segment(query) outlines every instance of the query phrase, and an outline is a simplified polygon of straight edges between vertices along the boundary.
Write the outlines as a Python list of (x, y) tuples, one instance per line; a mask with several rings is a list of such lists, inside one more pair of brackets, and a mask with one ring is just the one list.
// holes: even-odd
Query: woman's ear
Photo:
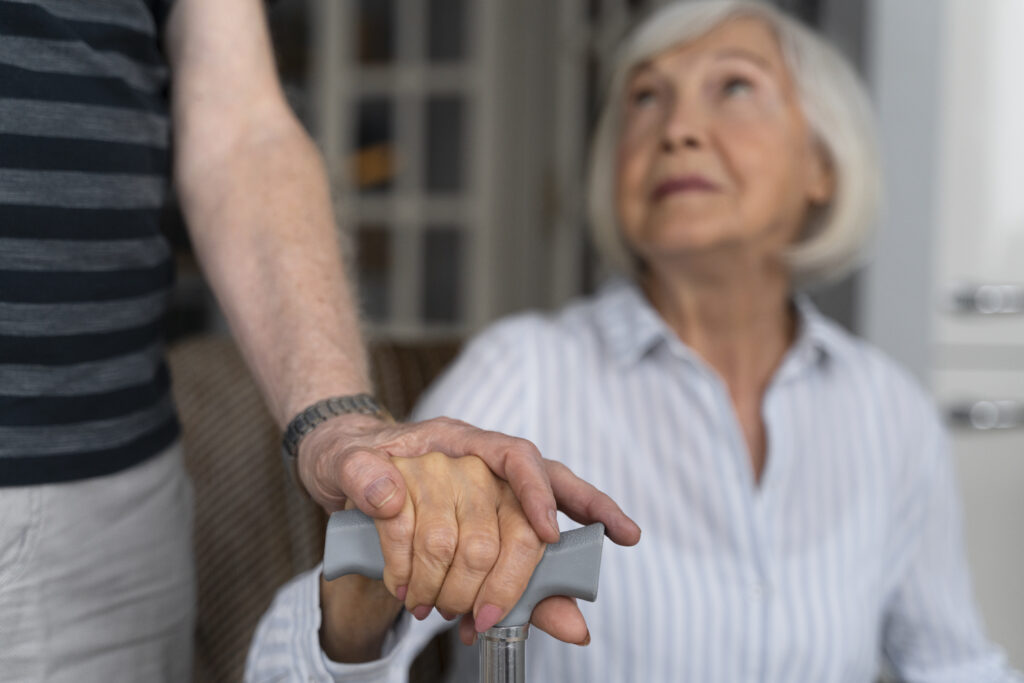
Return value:
[(808, 200), (812, 205), (826, 205), (832, 198), (835, 191), (835, 177), (834, 166), (826, 150), (820, 142), (812, 140), (807, 154), (805, 187)]

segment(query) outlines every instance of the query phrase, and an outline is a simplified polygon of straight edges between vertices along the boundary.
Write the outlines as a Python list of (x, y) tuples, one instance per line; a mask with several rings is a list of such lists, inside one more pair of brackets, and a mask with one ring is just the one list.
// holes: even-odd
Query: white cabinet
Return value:
[(947, 47), (944, 51), (939, 146), (940, 159), (938, 240), (935, 251), (935, 291), (938, 308), (934, 338), (939, 345), (1003, 346), (1024, 344), (1024, 90), (1021, 86), (1020, 64), (1024, 63), (1024, 41), (1020, 41), (1020, 30), (1024, 23), (1024, 3), (1019, 0), (950, 1), (946, 19)]
[(866, 335), (930, 385), (944, 411), (960, 415), (951, 425), (964, 507), (966, 539), (977, 599), (993, 640), (1005, 648), (1017, 669), (1024, 668), (1024, 428), (1018, 425), (1024, 400), (1024, 94), (1019, 73), (1024, 54), (1019, 28), (1024, 25), (1024, 2), (1017, 0), (875, 0), (872, 6), (874, 44), (871, 51), (887, 176), (887, 209), (875, 261), (866, 278)]
[(993, 639), (1005, 647), (1016, 668), (1024, 670), (1024, 485), (1024, 198), (1024, 90), (1020, 86), (1020, 65), (1024, 60), (1024, 46), (1018, 31), (1024, 23), (1024, 4), (1018, 0), (952, 0), (947, 10), (940, 145), (939, 216), (934, 268), (933, 386), (945, 409), (957, 408), (961, 418), (952, 429), (964, 502), (968, 550), (978, 602)]
[(1024, 508), (1024, 372), (976, 371), (944, 371), (935, 373), (935, 390), (942, 406), (948, 411), (955, 409), (963, 415), (952, 424), (953, 443), (964, 509), (966, 543), (975, 595), (991, 639), (1003, 647), (1018, 670), (1024, 670)]
[(993, 640), (1003, 646), (1018, 669), (1024, 667), (1024, 485), (1024, 426), (1018, 425), (1024, 403), (1024, 161), (1024, 90), (1020, 89), (1019, 66), (1024, 56), (1018, 28), (1024, 24), (1024, 4), (1016, 0), (944, 0), (903, 4), (877, 0), (880, 21), (886, 21), (875, 49), (882, 134), (890, 155), (890, 212), (874, 281), (868, 330), (874, 340), (913, 368), (932, 387), (944, 412), (959, 415), (951, 424), (964, 508), (966, 540), (978, 604)]
[(959, 414), (952, 427), (964, 505), (967, 543), (976, 595), (992, 639), (1006, 649), (1013, 664), (1024, 671), (1024, 462), (1024, 223), (1024, 92), (1021, 86), (1019, 66), (1024, 60), (1024, 45), (1018, 32), (1024, 24), (1024, 4), (1018, 0), (949, 0), (944, 17), (945, 43), (942, 61), (937, 175), (938, 205), (933, 267), (932, 383), (943, 408)]

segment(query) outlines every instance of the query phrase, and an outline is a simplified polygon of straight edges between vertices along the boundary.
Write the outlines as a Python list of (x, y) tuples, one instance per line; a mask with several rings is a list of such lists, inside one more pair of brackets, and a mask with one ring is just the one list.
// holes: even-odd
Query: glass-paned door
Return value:
[(479, 103), (483, 67), (475, 38), (483, 10), (468, 0), (334, 0), (312, 4), (316, 62), (317, 115), (315, 128), (331, 173), (337, 213), (352, 249), (362, 308), (371, 335), (381, 337), (463, 336), (471, 329), (480, 309), (472, 279), (486, 241), (479, 233), (486, 229), (473, 157), (479, 146)]

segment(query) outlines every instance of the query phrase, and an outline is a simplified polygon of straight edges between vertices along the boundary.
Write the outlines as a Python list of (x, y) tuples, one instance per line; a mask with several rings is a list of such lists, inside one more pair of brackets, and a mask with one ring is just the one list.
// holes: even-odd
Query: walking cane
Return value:
[[(548, 545), (521, 598), (504, 620), (479, 636), (480, 681), (484, 683), (524, 683), (525, 669), (525, 648), (530, 617), (536, 604), (548, 596), (561, 595), (592, 601), (596, 600), (604, 528), (603, 524), (597, 523), (581, 528), (563, 532), (557, 544)], [(324, 579), (331, 580), (347, 574), (358, 574), (374, 579), (381, 579), (384, 562), (373, 520), (358, 510), (334, 512), (329, 521), (326, 536), (323, 569)]]

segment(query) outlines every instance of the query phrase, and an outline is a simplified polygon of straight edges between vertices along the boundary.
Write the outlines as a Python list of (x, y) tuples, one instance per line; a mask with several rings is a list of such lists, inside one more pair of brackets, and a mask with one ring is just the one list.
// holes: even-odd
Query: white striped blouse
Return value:
[[(754, 479), (746, 446), (725, 386), (712, 370), (669, 329), (634, 284), (619, 282), (553, 316), (525, 314), (499, 322), (474, 340), (416, 410), (416, 419), (446, 415), (532, 440), (547, 457), (557, 459), (611, 495), (644, 529), (640, 545), (624, 549), (606, 542), (597, 603), (580, 603), (593, 637), (587, 648), (561, 644), (534, 628), (528, 642), (527, 681), (848, 682), (873, 682), (884, 658), (902, 680), (933, 683), (1019, 680), (985, 638), (973, 603), (965, 564), (955, 480), (947, 440), (930, 401), (908, 376), (880, 354), (821, 316), (805, 298), (797, 298), (801, 330), (765, 393), (762, 410), (768, 437), (767, 464), (759, 484)], [(248, 680), (405, 681), (408, 665), (433, 634), (448, 625), (436, 613), (422, 623), (404, 617), (382, 660), (353, 667), (329, 663), (316, 645), (319, 623), (316, 572), (310, 572), (285, 587), (259, 626), (248, 661)]]

